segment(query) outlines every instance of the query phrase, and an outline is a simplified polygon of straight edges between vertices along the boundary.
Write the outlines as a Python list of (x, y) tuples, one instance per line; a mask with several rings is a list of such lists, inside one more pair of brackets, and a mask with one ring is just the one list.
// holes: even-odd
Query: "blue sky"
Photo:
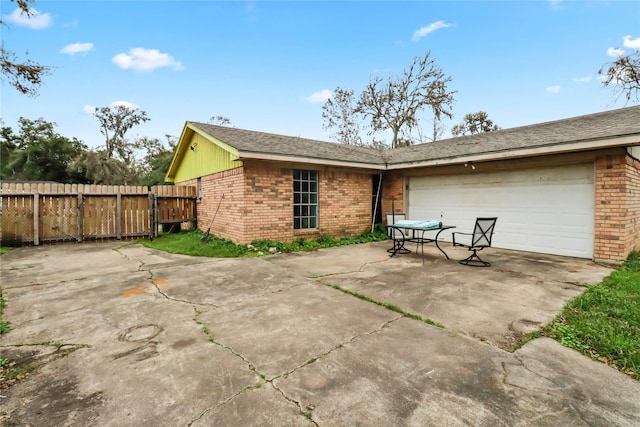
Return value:
[[(208, 121), (211, 116), (227, 116), (235, 127), (329, 141), (321, 116), (324, 99), (337, 86), (359, 92), (376, 76), (398, 75), (427, 50), (452, 81), (449, 88), (456, 90), (453, 120), (447, 122), (446, 138), (452, 125), (461, 122), (464, 114), (484, 110), (501, 127), (508, 128), (624, 107), (626, 101), (601, 85), (596, 71), (618, 54), (640, 48), (640, 1), (337, 1), (35, 1), (36, 15), (27, 21), (15, 13), (16, 3), (0, 0), (2, 19), (8, 26), (1, 29), (6, 49), (54, 68), (35, 99), (20, 94), (4, 83), (1, 88), (1, 116), (5, 126), (16, 127), (18, 117), (56, 122), (57, 133), (82, 140), (92, 148), (105, 143), (91, 109), (123, 102), (146, 111), (151, 121), (134, 128), (127, 136), (131, 139), (140, 136), (163, 138), (165, 134), (179, 136), (186, 121)], [(429, 128), (429, 113), (424, 113), (424, 126)]]

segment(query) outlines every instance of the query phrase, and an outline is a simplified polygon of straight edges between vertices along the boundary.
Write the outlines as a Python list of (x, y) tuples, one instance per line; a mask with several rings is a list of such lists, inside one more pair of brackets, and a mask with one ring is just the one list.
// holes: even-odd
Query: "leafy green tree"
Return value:
[(391, 131), (392, 135), (391, 148), (403, 145), (410, 145), (413, 141), (410, 135), (412, 130), (418, 126), (418, 120), (417, 113), (430, 106), (436, 120), (444, 116), (452, 118), (451, 108), (456, 91), (450, 91), (447, 85), (451, 82), (451, 77), (446, 75), (430, 56), (429, 50), (423, 57), (415, 57), (410, 67), (399, 77), (389, 77), (386, 81), (379, 77), (370, 82), (360, 96), (355, 111), (370, 119), (373, 131)]
[(486, 112), (482, 111), (479, 111), (475, 113), (469, 113), (465, 115), (462, 123), (453, 126), (451, 130), (453, 136), (457, 136), (470, 135), (493, 131), (500, 130), (500, 127), (491, 120)]
[(43, 119), (31, 120), (21, 117), (19, 121), (19, 128), (18, 133), (14, 134), (12, 129), (4, 127), (0, 133), (2, 148), (2, 179), (10, 179), (63, 182), (68, 183), (80, 183), (85, 182), (83, 174), (76, 171), (68, 171), (68, 164), (87, 148), (82, 142), (74, 138), (70, 139), (55, 132), (54, 127), (56, 123), (48, 122)]
[(167, 144), (166, 146), (161, 140), (144, 137), (138, 140), (138, 144), (146, 153), (142, 162), (140, 183), (138, 184), (147, 186), (160, 185), (165, 183), (165, 177), (171, 163), (177, 142), (176, 137), (169, 135), (165, 135)]
[(18, 136), (13, 133), (13, 129), (11, 127), (3, 126), (0, 129), (0, 179), (15, 179), (15, 171), (9, 167), (10, 160), (18, 146), (19, 140)]
[(602, 84), (606, 87), (612, 87), (619, 95), (625, 95), (627, 102), (635, 100), (636, 102), (640, 101), (640, 50), (635, 50), (629, 54), (620, 56), (613, 62), (605, 64), (598, 72), (601, 77)]
[[(12, 86), (21, 93), (30, 96), (36, 96), (42, 83), (42, 77), (51, 73), (51, 67), (41, 65), (27, 58), (23, 61), (20, 61), (15, 53), (6, 49), (3, 41), (0, 45), (0, 80), (7, 83)], [(10, 0), (17, 3), (22, 14), (29, 16), (33, 16), (33, 10), (29, 7), (35, 0)], [(8, 26), (1, 18), (0, 20), (0, 26)]]
[(138, 180), (138, 174), (121, 160), (108, 156), (105, 150), (89, 150), (81, 153), (69, 164), (69, 170), (74, 171), (84, 176), (87, 181), (92, 184), (115, 185), (136, 185)]
[(135, 126), (150, 120), (147, 116), (146, 112), (136, 108), (131, 108), (124, 105), (117, 105), (115, 106), (97, 108), (94, 114), (100, 124), (100, 131), (105, 138), (105, 151), (108, 158), (118, 157), (128, 166), (134, 162), (136, 146), (126, 140), (125, 136), (128, 131)]

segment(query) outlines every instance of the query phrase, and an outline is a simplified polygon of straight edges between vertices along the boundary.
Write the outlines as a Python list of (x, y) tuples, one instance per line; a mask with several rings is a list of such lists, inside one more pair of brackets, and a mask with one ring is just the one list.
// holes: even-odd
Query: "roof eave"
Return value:
[(485, 161), (506, 160), (515, 158), (530, 157), (573, 152), (619, 147), (635, 146), (640, 145), (640, 133), (610, 138), (549, 145), (520, 149), (507, 150), (455, 156), (423, 160), (391, 163), (387, 166), (386, 170), (396, 170), (419, 167), (442, 166), (462, 163), (471, 161), (476, 162)]
[(300, 163), (329, 166), (355, 168), (364, 169), (386, 169), (386, 166), (384, 162), (374, 162), (364, 161), (360, 162), (350, 161), (344, 161), (332, 159), (315, 158), (304, 156), (287, 155), (267, 153), (260, 153), (243, 151), (239, 151), (239, 160), (263, 160), (283, 162), (294, 163)]

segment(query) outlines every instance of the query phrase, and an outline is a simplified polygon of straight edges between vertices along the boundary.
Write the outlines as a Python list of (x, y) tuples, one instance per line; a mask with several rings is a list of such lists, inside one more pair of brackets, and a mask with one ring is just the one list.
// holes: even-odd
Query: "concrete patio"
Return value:
[[(490, 249), (485, 256), (494, 266), (485, 270), (461, 266), (454, 260), (465, 256), (464, 249), (445, 247), (452, 260), (447, 260), (434, 248), (425, 248), (425, 265), (415, 253), (389, 259), (384, 242), (249, 259), (215, 259), (166, 254), (135, 244), (112, 242), (22, 248), (1, 256), (1, 283), (7, 303), (5, 314), (15, 329), (1, 338), (1, 358), (28, 357), (38, 369), (0, 398), (5, 424), (13, 426), (42, 425), (106, 426), (249, 425), (389, 426), (460, 425), (502, 426), (547, 425), (632, 426), (640, 424), (640, 382), (545, 338), (533, 340), (512, 353), (507, 351), (522, 335), (551, 320), (567, 300), (583, 291), (582, 284), (598, 282), (612, 271), (591, 261)], [(340, 290), (334, 286), (438, 323), (441, 327), (417, 320)]]

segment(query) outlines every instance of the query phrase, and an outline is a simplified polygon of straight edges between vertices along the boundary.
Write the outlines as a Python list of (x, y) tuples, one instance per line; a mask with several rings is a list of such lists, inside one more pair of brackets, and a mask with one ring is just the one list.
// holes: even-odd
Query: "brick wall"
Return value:
[[(319, 171), (319, 228), (316, 234), (318, 237), (325, 234), (337, 237), (354, 237), (371, 230), (372, 212), (372, 178), (369, 174), (345, 172), (325, 171)], [(297, 230), (295, 234), (298, 235), (306, 232)]]
[(392, 201), (396, 213), (406, 213), (404, 209), (404, 197), (405, 179), (403, 174), (391, 172), (384, 175), (383, 181), (382, 200), (382, 204), (383, 220), (385, 220), (384, 214), (392, 212)]
[(627, 225), (628, 229), (627, 238), (627, 248), (628, 252), (635, 251), (640, 251), (640, 160), (634, 158), (630, 156), (626, 156), (627, 200)]
[[(284, 242), (292, 241), (300, 237), (312, 239), (325, 235), (336, 237), (358, 236), (371, 228), (372, 207), (371, 205), (372, 179), (370, 174), (344, 171), (319, 171), (319, 208), (318, 229), (310, 230), (293, 230), (293, 169), (287, 168), (246, 165), (239, 168), (202, 177), (203, 198), (198, 203), (198, 228), (203, 231), (207, 230), (223, 193), (224, 198), (210, 230), (217, 236), (244, 244), (256, 240), (267, 239)], [(179, 184), (197, 186), (197, 180), (193, 179)]]
[[(243, 209), (244, 200), (244, 168), (240, 167), (202, 177), (202, 198), (197, 203), (198, 228), (205, 232), (211, 225), (211, 232), (217, 236), (222, 238), (236, 241), (237, 238), (243, 236), (245, 232), (243, 222), (238, 220)], [(187, 180), (175, 185), (184, 185), (197, 186), (197, 179)]]
[(623, 261), (631, 251), (640, 249), (640, 162), (624, 154), (597, 157), (595, 164), (596, 172), (595, 230), (594, 259), (604, 261)]

